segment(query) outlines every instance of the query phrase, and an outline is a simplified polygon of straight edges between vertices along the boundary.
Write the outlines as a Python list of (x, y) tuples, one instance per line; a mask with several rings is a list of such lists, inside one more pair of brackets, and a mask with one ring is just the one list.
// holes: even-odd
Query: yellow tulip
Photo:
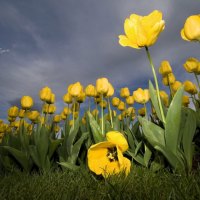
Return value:
[(16, 118), (18, 115), (19, 110), (18, 107), (14, 106), (13, 106), (9, 108), (8, 111), (8, 116), (11, 118)]
[(120, 102), (117, 108), (119, 108), (117, 109), (121, 111), (125, 110), (125, 103), (122, 101), (120, 101)]
[(186, 107), (188, 107), (188, 106), (190, 102), (189, 97), (184, 95), (182, 98), (182, 105)]
[(55, 113), (56, 109), (56, 106), (54, 104), (50, 104), (48, 109), (48, 113), (51, 114)]
[(21, 105), (24, 110), (30, 109), (33, 105), (33, 99), (29, 96), (23, 96), (21, 99)]
[(92, 115), (95, 116), (93, 117), (98, 116), (99, 112), (97, 109), (94, 109), (92, 112)]
[(55, 123), (59, 123), (61, 120), (61, 115), (55, 115), (53, 118), (53, 122)]
[(40, 91), (39, 95), (41, 100), (47, 102), (45, 101), (50, 101), (51, 97), (51, 93), (52, 93), (50, 88), (46, 86), (47, 87), (42, 88)]
[(25, 110), (24, 109), (20, 109), (18, 114), (19, 118), (24, 118), (25, 116)]
[(149, 91), (148, 89), (144, 89), (144, 90), (140, 88), (137, 89), (137, 90), (133, 92), (133, 95), (134, 99), (137, 103), (144, 104), (148, 102), (150, 98)]
[(195, 73), (199, 74), (200, 72), (200, 63), (198, 59), (191, 57), (190, 58), (189, 57), (183, 65), (186, 71), (190, 73)]
[(106, 95), (106, 97), (110, 97), (114, 95), (114, 89), (110, 82), (108, 84), (108, 91)]
[(174, 93), (175, 92), (182, 86), (182, 83), (179, 81), (175, 81), (171, 86), (171, 87)]
[(196, 15), (193, 15), (188, 17), (185, 22), (183, 29), (181, 31), (181, 35), (182, 39), (186, 40), (187, 41), (200, 41), (200, 14)]
[(68, 104), (71, 104), (72, 102), (72, 96), (68, 93), (66, 93), (63, 97), (63, 101)]
[(61, 119), (64, 120), (66, 120), (67, 116), (68, 115), (65, 115), (64, 111), (62, 112), (61, 112), (60, 116), (61, 114)]
[(130, 96), (130, 92), (128, 88), (126, 86), (125, 88), (121, 88), (120, 92), (120, 96), (123, 98), (128, 98), (126, 97)]
[(172, 69), (169, 62), (165, 60), (163, 61), (162, 61), (160, 66), (159, 69), (159, 73), (163, 75), (161, 76), (165, 76), (171, 73), (172, 73)]
[(125, 171), (125, 172), (127, 176), (130, 171), (131, 164), (130, 160), (123, 156), (123, 152), (127, 150), (128, 148), (128, 144), (124, 136), (119, 132), (115, 131), (111, 131), (106, 134), (107, 141), (98, 143), (91, 146), (88, 150), (87, 159), (88, 157), (88, 165), (89, 169), (98, 175), (102, 175), (106, 178), (110, 175), (117, 174), (123, 171)]
[(107, 102), (104, 100), (99, 103), (99, 104), (101, 108), (105, 109), (107, 106)]
[(72, 85), (70, 88), (69, 93), (71, 96), (76, 98), (80, 96), (82, 91), (83, 91), (83, 87), (80, 82), (77, 82), (73, 84)]
[(96, 80), (96, 89), (97, 93), (102, 95), (106, 96), (107, 93), (109, 89), (109, 83), (107, 78), (100, 78)]
[(33, 122), (37, 121), (40, 116), (40, 113), (37, 111), (30, 111), (27, 116), (29, 119), (30, 120)]
[(190, 94), (193, 95), (197, 94), (197, 88), (195, 84), (190, 81), (189, 82), (188, 80), (184, 82), (184, 90)]
[(168, 86), (172, 84), (176, 81), (176, 79), (173, 73), (169, 73), (168, 75), (162, 77), (162, 81), (163, 85)]
[(96, 90), (95, 86), (91, 84), (90, 84), (85, 88), (85, 92), (86, 96), (91, 97), (95, 97), (97, 93)]
[(160, 96), (163, 101), (164, 105), (167, 107), (169, 104), (168, 94), (163, 90), (162, 90), (160, 91), (159, 92)]
[(130, 17), (125, 20), (124, 27), (125, 35), (120, 35), (119, 37), (119, 41), (120, 45), (124, 46), (128, 46), (134, 48), (139, 48), (147, 46), (147, 47), (153, 45), (156, 41), (160, 33), (164, 30), (165, 24), (164, 20), (162, 20), (162, 14), (159, 10), (154, 10), (153, 12), (146, 16), (140, 16), (135, 14), (131, 14)]
[(129, 105), (133, 105), (134, 103), (134, 97), (132, 96), (128, 96), (126, 99), (126, 103)]
[(55, 94), (53, 93), (52, 92), (49, 100), (46, 100), (46, 103), (51, 104), (55, 103)]
[(67, 107), (64, 107), (63, 112), (64, 116), (65, 114), (66, 116), (71, 114), (71, 109)]
[(138, 114), (141, 116), (145, 116), (146, 112), (146, 110), (143, 106), (142, 108), (138, 109)]
[(120, 103), (120, 99), (118, 97), (114, 97), (113, 99), (112, 97), (112, 104), (114, 107), (118, 107), (119, 103)]
[(77, 99), (78, 104), (79, 103), (83, 103), (85, 100), (86, 96), (85, 92), (81, 91), (81, 92), (78, 98)]

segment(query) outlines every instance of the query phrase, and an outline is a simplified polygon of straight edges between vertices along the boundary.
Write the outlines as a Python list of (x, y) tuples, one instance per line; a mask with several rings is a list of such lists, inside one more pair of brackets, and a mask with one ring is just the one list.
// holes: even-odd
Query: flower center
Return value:
[(117, 152), (117, 148), (115, 147), (111, 148), (106, 149), (108, 150), (106, 157), (107, 156), (110, 162), (117, 161), (118, 161)]

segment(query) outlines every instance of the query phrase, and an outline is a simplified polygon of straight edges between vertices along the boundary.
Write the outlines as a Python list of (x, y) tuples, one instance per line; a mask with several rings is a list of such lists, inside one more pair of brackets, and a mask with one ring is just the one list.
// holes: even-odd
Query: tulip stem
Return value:
[(197, 81), (199, 90), (200, 90), (200, 83), (197, 75), (194, 73), (196, 80)]
[(147, 46), (145, 46), (146, 51), (148, 59), (149, 59), (150, 65), (151, 66), (154, 78), (154, 81), (156, 86), (156, 90), (158, 102), (161, 114), (162, 120), (164, 124), (166, 123), (164, 113), (162, 108), (161, 99), (159, 93), (159, 89), (158, 82), (154, 66), (152, 60), (152, 58), (151, 57)]
[[(104, 135), (104, 121), (103, 123), (104, 119), (103, 121), (104, 117), (104, 114), (103, 105), (101, 107), (101, 119), (102, 117), (101, 121), (101, 125), (102, 129), (101, 127), (102, 131), (102, 135)], [(101, 100), (103, 104), (103, 95), (103, 94), (101, 94)]]
[(111, 123), (111, 128), (113, 128), (113, 123), (112, 116), (112, 112), (110, 104), (110, 100), (108, 96), (108, 106), (109, 112)]

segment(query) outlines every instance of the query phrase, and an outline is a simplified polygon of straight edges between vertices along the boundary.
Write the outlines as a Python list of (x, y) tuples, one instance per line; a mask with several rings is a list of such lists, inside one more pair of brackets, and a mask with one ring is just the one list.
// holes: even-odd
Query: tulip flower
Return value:
[(68, 93), (66, 93), (63, 97), (63, 101), (67, 104), (71, 104), (72, 102), (72, 96)]
[(197, 94), (197, 88), (195, 84), (190, 81), (189, 82), (188, 80), (184, 82), (184, 90), (190, 94), (193, 95)]
[(133, 95), (134, 99), (137, 103), (144, 104), (148, 102), (150, 98), (149, 91), (148, 89), (144, 89), (144, 90), (140, 88), (137, 89), (137, 90), (133, 92)]
[(94, 85), (90, 84), (85, 88), (85, 92), (86, 96), (91, 97), (95, 97), (97, 92), (96, 93), (96, 89)]
[(120, 92), (120, 96), (123, 98), (126, 98), (131, 95), (130, 94), (129, 88), (125, 87), (126, 88), (121, 88)]
[(119, 174), (117, 173), (124, 172), (127, 176), (130, 171), (131, 164), (130, 160), (123, 156), (123, 152), (124, 152), (128, 149), (128, 145), (127, 141), (123, 135), (119, 132), (115, 131), (111, 131), (106, 134), (107, 141), (98, 143), (94, 145), (93, 145), (89, 148), (87, 156), (88, 160), (88, 166), (91, 171), (98, 175), (102, 175), (106, 178), (110, 175)]
[(29, 96), (23, 96), (21, 99), (21, 105), (24, 110), (29, 110), (33, 105), (33, 99)]
[(8, 111), (8, 117), (12, 118), (16, 118), (18, 115), (19, 110), (18, 107), (14, 106), (13, 106), (9, 108)]
[(80, 82), (75, 82), (77, 83), (72, 84), (69, 90), (69, 93), (71, 96), (76, 98), (80, 96), (82, 91), (83, 91), (83, 87)]
[(185, 22), (183, 29), (181, 31), (181, 36), (183, 40), (190, 41), (200, 41), (200, 14), (196, 15), (193, 15), (188, 17)]
[(162, 90), (159, 92), (165, 106), (167, 107), (169, 105), (169, 101), (168, 94), (164, 91)]
[(176, 79), (173, 73), (169, 73), (168, 75), (162, 77), (162, 81), (163, 85), (168, 86), (173, 84), (176, 80)]
[(128, 96), (126, 99), (126, 103), (129, 105), (133, 105), (134, 103), (134, 97), (132, 96)]
[(162, 61), (160, 66), (159, 69), (159, 73), (163, 76), (165, 76), (171, 73), (172, 73), (172, 69), (169, 62), (165, 60), (163, 61)]
[(47, 87), (42, 88), (39, 93), (40, 98), (41, 100), (47, 102), (45, 101), (50, 101), (51, 97), (51, 93), (52, 93), (50, 88), (46, 86)]
[(112, 97), (112, 104), (114, 107), (118, 107), (119, 103), (120, 103), (120, 99), (118, 97), (114, 97), (113, 99)]
[(100, 78), (96, 80), (96, 90), (98, 94), (103, 95), (105, 96), (107, 93), (109, 89), (109, 83), (107, 78)]
[(124, 46), (128, 46), (134, 48), (148, 47), (154, 44), (158, 38), (159, 34), (163, 31), (165, 27), (165, 23), (162, 19), (162, 14), (160, 11), (156, 10), (146, 16), (141, 16), (134, 14), (130, 15), (130, 17), (125, 20), (124, 27), (125, 35), (120, 35), (119, 37), (119, 41), (120, 45)]
[(186, 107), (188, 107), (189, 103), (190, 103), (189, 96), (185, 96), (185, 94), (182, 98), (182, 105)]
[(190, 73), (197, 73), (197, 75), (199, 71), (200, 73), (200, 64), (198, 59), (191, 57), (190, 58), (189, 57), (183, 65), (186, 71)]

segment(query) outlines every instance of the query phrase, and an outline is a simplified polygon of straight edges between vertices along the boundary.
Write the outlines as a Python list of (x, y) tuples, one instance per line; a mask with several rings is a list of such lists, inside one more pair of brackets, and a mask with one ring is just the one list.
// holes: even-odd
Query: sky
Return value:
[[(120, 46), (118, 42), (118, 36), (124, 33), (124, 20), (133, 13), (140, 15), (147, 15), (154, 10), (160, 10), (163, 14), (163, 18), (165, 21), (165, 28), (154, 45), (149, 48), (157, 73), (160, 64), (162, 60), (168, 60), (172, 67), (177, 80), (184, 81), (187, 79), (194, 80), (192, 74), (186, 73), (183, 67), (183, 63), (190, 57), (194, 57), (200, 60), (200, 47), (198, 43), (184, 41), (180, 36), (180, 32), (187, 17), (195, 14), (199, 14), (200, 0), (107, 0), (103, 0), (99, 1), (95, 0), (0, 0), (0, 113), (0, 118), (7, 119), (7, 111), (9, 107), (15, 105), (20, 106), (20, 100), (22, 96), (29, 96), (33, 97), (35, 104), (35, 108), (41, 107), (41, 102), (38, 94), (41, 89), (46, 86), (50, 87), (56, 95), (57, 112), (60, 112), (64, 105), (62, 97), (66, 92), (69, 84), (79, 81), (85, 86), (89, 84), (95, 84), (97, 78), (106, 77), (111, 82), (115, 89), (117, 95), (122, 87), (129, 87), (131, 93), (139, 87), (144, 88), (148, 88), (148, 80), (152, 80), (152, 74), (144, 48), (139, 50), (127, 47)], [(160, 84), (162, 89), (168, 89)], [(160, 74), (158, 75), (159, 82), (161, 80)]]

